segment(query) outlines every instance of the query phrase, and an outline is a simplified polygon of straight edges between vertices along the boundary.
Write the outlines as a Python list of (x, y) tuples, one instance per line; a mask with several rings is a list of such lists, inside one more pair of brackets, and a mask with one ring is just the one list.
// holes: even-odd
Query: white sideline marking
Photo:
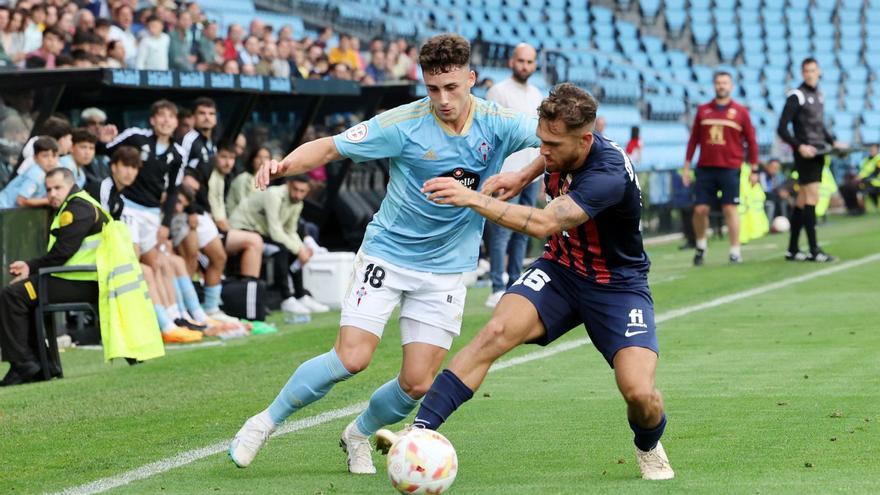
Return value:
[[(67, 489), (60, 493), (66, 495), (88, 495), (100, 493), (183, 466), (206, 457), (226, 451), (229, 443), (228, 439), (199, 449), (192, 450), (113, 476)], [(800, 283), (880, 260), (880, 252), (855, 260), (845, 262), (799, 276), (789, 278), (741, 292), (720, 297), (704, 303), (669, 311), (656, 316), (655, 320), (657, 324), (680, 317)], [(287, 423), (278, 429), (272, 436), (283, 435), (313, 427), (337, 419), (353, 415), (363, 410), (368, 405), (366, 401)], [(489, 372), (497, 371), (547, 357), (591, 343), (589, 339), (581, 338), (556, 345), (497, 363), (490, 368)]]

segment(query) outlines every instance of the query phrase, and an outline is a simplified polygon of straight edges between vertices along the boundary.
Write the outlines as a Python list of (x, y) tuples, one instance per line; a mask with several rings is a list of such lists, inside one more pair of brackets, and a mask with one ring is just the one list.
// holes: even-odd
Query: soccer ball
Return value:
[(393, 487), (401, 493), (408, 494), (440, 494), (447, 490), (453, 483), (457, 474), (458, 462), (454, 447), (443, 435), (433, 430), (415, 428), (400, 437), (392, 446), (387, 457), (387, 472)]
[(790, 229), (790, 223), (787, 217), (782, 216), (778, 216), (773, 219), (772, 224), (772, 231), (777, 233), (788, 232)]

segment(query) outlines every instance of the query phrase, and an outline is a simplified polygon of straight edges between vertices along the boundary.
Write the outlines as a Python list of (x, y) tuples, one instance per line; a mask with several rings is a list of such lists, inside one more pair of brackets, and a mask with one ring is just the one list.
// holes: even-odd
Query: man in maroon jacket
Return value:
[(683, 181), (686, 187), (690, 185), (691, 179), (690, 171), (691, 163), (697, 144), (701, 147), (696, 173), (695, 194), (695, 206), (693, 221), (696, 238), (695, 266), (703, 265), (707, 245), (706, 234), (711, 203), (717, 201), (719, 190), (721, 194), (720, 200), (730, 239), (730, 249), (729, 262), (742, 263), (739, 240), (739, 218), (737, 209), (740, 189), (740, 171), (745, 155), (744, 146), (748, 145), (748, 161), (752, 169), (752, 183), (757, 181), (758, 151), (755, 134), (747, 108), (731, 99), (733, 84), (731, 75), (721, 70), (714, 75), (715, 100), (698, 107), (691, 132), (684, 166)]

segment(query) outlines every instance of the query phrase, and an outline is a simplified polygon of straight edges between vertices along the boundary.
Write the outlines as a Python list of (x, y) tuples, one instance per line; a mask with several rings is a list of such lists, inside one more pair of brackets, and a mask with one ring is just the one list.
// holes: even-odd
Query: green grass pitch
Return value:
[[(880, 258), (856, 266), (662, 322), (658, 327), (662, 352), (657, 382), (665, 398), (670, 423), (663, 441), (677, 476), (671, 482), (640, 481), (624, 408), (606, 363), (589, 344), (492, 373), (474, 399), (457, 412), (442, 430), (457, 448), (461, 468), (451, 493), (480, 494), (683, 493), (880, 493), (880, 290)], [(267, 405), (298, 364), (333, 345), (338, 317), (336, 313), (320, 316), (307, 325), (281, 325), (282, 332), (190, 350), (171, 350), (165, 358), (131, 368), (123, 363), (103, 364), (100, 351), (77, 349), (63, 353), (66, 379), (0, 390), (0, 494), (56, 492), (120, 474), (189, 451), (229, 440), (245, 419)], [(272, 439), (249, 469), (235, 469), (224, 452), (118, 487), (115, 493), (199, 493), (370, 494), (392, 493), (381, 455), (374, 455), (380, 474), (366, 477), (349, 476), (337, 440), (350, 415)], [(673, 245), (651, 246), (652, 283), (657, 315), (835, 266), (785, 262), (780, 258), (788, 237), (769, 236), (744, 247), (744, 265), (728, 266), (724, 241), (712, 242), (706, 267), (690, 267), (691, 252), (678, 252)], [(372, 390), (395, 374), (400, 358), (397, 324), (389, 326), (371, 367), (292, 419), (304, 418), (367, 400)], [(858, 218), (833, 217), (819, 230), (825, 249), (849, 263), (880, 252), (880, 215)], [(481, 306), (488, 290), (471, 290), (459, 348), (479, 329), (491, 313)], [(515, 350), (509, 357), (527, 354), (540, 348), (529, 346)], [(583, 338), (583, 329), (572, 331), (562, 342)]]

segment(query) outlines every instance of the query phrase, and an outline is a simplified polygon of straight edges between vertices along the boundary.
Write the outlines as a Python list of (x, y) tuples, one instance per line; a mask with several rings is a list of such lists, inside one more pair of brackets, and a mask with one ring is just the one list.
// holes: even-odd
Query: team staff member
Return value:
[(711, 205), (720, 190), (722, 209), (728, 229), (730, 243), (729, 262), (742, 263), (739, 236), (739, 215), (737, 209), (740, 199), (740, 172), (745, 154), (744, 146), (748, 145), (748, 163), (752, 166), (753, 183), (757, 180), (758, 164), (758, 148), (754, 129), (747, 108), (732, 99), (733, 80), (730, 74), (720, 70), (714, 76), (715, 100), (698, 107), (688, 144), (682, 179), (685, 187), (689, 187), (691, 182), (691, 162), (698, 144), (700, 148), (700, 156), (697, 164), (693, 221), (696, 241), (696, 249), (693, 262), (696, 267), (702, 265), (707, 247), (706, 233)]
[[(9, 272), (15, 276), (13, 283), (0, 292), (0, 348), (3, 360), (12, 364), (0, 386), (16, 385), (37, 380), (42, 371), (37, 356), (37, 345), (44, 345), (36, 341), (32, 324), (37, 303), (37, 276), (40, 268), (64, 265), (94, 265), (97, 245), (95, 236), (100, 235), (104, 224), (108, 221), (106, 216), (88, 200), (82, 197), (88, 195), (76, 186), (74, 177), (70, 170), (56, 167), (46, 175), (45, 184), (50, 207), (58, 210), (50, 227), (49, 250), (44, 256), (28, 261), (15, 261), (9, 265)], [(92, 273), (91, 280), (81, 278), (82, 274), (76, 280), (54, 276), (47, 278), (47, 287), (50, 299), (54, 303), (90, 301), (97, 305), (98, 293), (97, 273)]]
[[(845, 147), (844, 143), (836, 142), (834, 136), (824, 125), (824, 94), (817, 88), (821, 73), (817, 60), (813, 58), (805, 58), (802, 63), (803, 82), (798, 88), (790, 90), (776, 131), (780, 138), (791, 146), (796, 170), (798, 174), (799, 189), (795, 206), (790, 217), (790, 235), (789, 248), (785, 256), (785, 260), (796, 261), (832, 262), (837, 259), (833, 256), (826, 254), (819, 248), (816, 231), (816, 205), (818, 201), (822, 173), (826, 156), (817, 154), (817, 146), (832, 145), (837, 148)], [(800, 251), (799, 244), (800, 232), (802, 228), (806, 231), (810, 251), (809, 255)], [(793, 133), (789, 131), (789, 124), (793, 125)]]

